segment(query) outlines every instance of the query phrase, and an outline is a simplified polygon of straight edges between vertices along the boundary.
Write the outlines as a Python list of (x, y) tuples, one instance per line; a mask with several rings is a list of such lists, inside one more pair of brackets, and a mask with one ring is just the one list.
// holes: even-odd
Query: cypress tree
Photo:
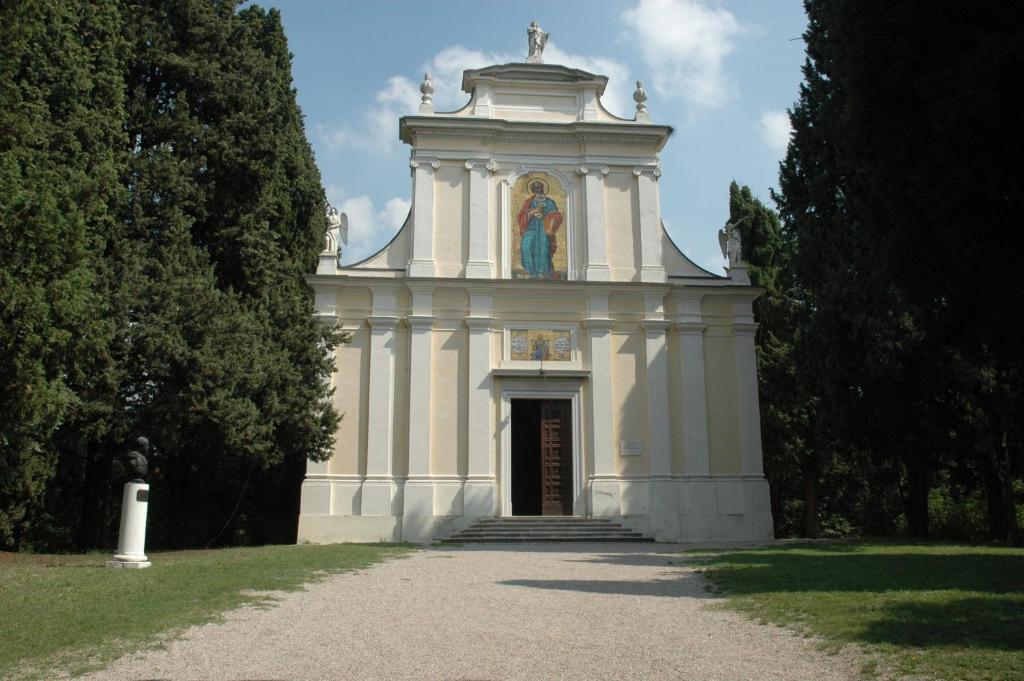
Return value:
[(871, 233), (887, 276), (906, 299), (927, 312), (925, 332), (941, 349), (941, 371), (947, 375), (942, 400), (956, 417), (959, 433), (956, 456), (975, 461), (988, 502), (991, 535), (1012, 540), (1018, 535), (1013, 481), (1024, 476), (1020, 425), (1024, 387), (1024, 354), (1013, 323), (1024, 305), (1020, 262), (1013, 256), (1021, 247), (1020, 213), (1024, 198), (1021, 158), (1024, 154), (1024, 124), (1020, 114), (1024, 100), (1017, 83), (1024, 68), (1024, 13), (1016, 3), (989, 2), (949, 5), (913, 0), (892, 7), (861, 3), (819, 3), (834, 27), (833, 76), (846, 90), (839, 141), (848, 173), (853, 210)]
[(117, 212), (124, 195), (121, 182), (124, 166), (122, 62), (124, 57), (119, 10), (112, 2), (36, 1), (0, 5), (0, 192), (0, 415), (0, 546), (21, 548), (48, 534), (66, 534), (42, 509), (47, 486), (57, 471), (59, 454), (53, 439), (56, 429), (82, 406), (75, 387), (85, 374), (102, 370), (113, 331), (105, 316), (103, 257), (112, 233), (117, 232)]
[(134, 376), (147, 376), (128, 403), (138, 405), (138, 429), (151, 435), (158, 452), (158, 490), (168, 495), (167, 515), (154, 518), (170, 545), (294, 539), (299, 484), (307, 459), (327, 456), (337, 417), (326, 399), (325, 379), (331, 369), (323, 351), (339, 340), (312, 318), (312, 295), (302, 276), (313, 269), (323, 235), (323, 194), (291, 85), (290, 60), (278, 13), (251, 7), (236, 13), (234, 2), (154, 1), (131, 6), (127, 19), (133, 51), (128, 76), (129, 133), (134, 146), (131, 230), (147, 244), (152, 308), (137, 321), (140, 340), (133, 348)]

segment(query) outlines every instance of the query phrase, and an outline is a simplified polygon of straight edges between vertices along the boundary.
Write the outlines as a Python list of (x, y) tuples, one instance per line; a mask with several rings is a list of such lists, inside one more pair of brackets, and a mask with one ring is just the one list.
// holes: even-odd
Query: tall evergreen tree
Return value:
[(920, 383), (931, 375), (912, 371), (922, 363), (924, 347), (916, 316), (886, 272), (872, 233), (851, 205), (851, 187), (843, 140), (843, 114), (846, 104), (845, 83), (834, 75), (837, 34), (829, 13), (834, 2), (808, 2), (807, 56), (799, 99), (790, 114), (793, 135), (780, 170), (780, 192), (776, 197), (791, 250), (792, 285), (803, 315), (792, 353), (802, 393), (808, 396), (811, 427), (801, 463), (806, 517), (804, 534), (817, 536), (822, 478), (830, 479), (825, 499), (830, 513), (850, 521), (853, 528), (883, 534), (897, 529), (888, 518), (903, 513), (913, 534), (927, 535), (928, 448), (925, 439), (899, 425), (908, 414), (921, 412), (923, 395)]
[[(936, 9), (932, 3), (912, 2), (895, 7), (830, 0), (808, 0), (807, 59), (800, 98), (790, 115), (794, 134), (780, 173), (779, 210), (793, 241), (793, 272), (808, 315), (793, 350), (799, 377), (815, 400), (813, 448), (837, 465), (848, 459), (865, 486), (858, 494), (852, 477), (830, 483), (830, 497), (846, 496), (844, 511), (866, 530), (887, 531), (883, 518), (899, 507), (912, 534), (924, 536), (929, 532), (929, 490), (958, 457), (976, 460), (988, 492), (992, 534), (1012, 538), (1014, 531), (1013, 469), (1017, 461), (1021, 351), (1004, 326), (1017, 289), (1012, 268), (985, 267), (975, 256), (983, 232), (972, 221), (982, 200), (1000, 233), (1018, 235), (1011, 222), (1021, 182), (995, 182), (992, 158), (1020, 144), (1017, 134), (999, 151), (994, 137), (1020, 124), (1009, 85), (1020, 67), (1019, 13), (1007, 8)], [(872, 517), (871, 508), (886, 509), (882, 517)]]
[[(290, 60), (278, 13), (251, 7), (236, 13), (235, 3), (185, 0), (170, 3), (153, 1), (130, 6), (126, 19), (133, 48), (128, 78), (129, 135), (133, 145), (130, 229), (145, 244), (151, 290), (136, 320), (138, 330), (130, 355), (136, 380), (126, 403), (138, 412), (138, 429), (150, 434), (158, 451), (158, 487), (168, 495), (167, 516), (155, 516), (173, 546), (230, 540), (288, 539), (294, 532), (299, 483), (306, 459), (327, 456), (337, 417), (325, 398), (329, 363), (323, 351), (338, 340), (312, 318), (312, 295), (302, 276), (313, 269), (323, 234), (324, 198), (291, 84)], [(257, 500), (251, 492), (258, 482), (268, 494)]]
[(113, 330), (105, 315), (103, 255), (112, 232), (117, 232), (117, 212), (124, 195), (122, 180), (126, 149), (123, 137), (123, 49), (120, 14), (115, 3), (37, 0), (0, 5), (0, 177), (0, 415), (0, 546), (19, 547), (34, 540), (30, 527), (46, 532), (54, 528), (43, 512), (43, 496), (58, 467), (58, 451), (53, 442), (54, 431), (82, 405), (74, 386), (87, 373), (102, 372)]
[(848, 172), (853, 209), (872, 234), (888, 276), (906, 298), (927, 312), (927, 334), (943, 347), (943, 364), (950, 390), (958, 393), (958, 411), (974, 415), (967, 421), (960, 419), (960, 442), (972, 443), (961, 454), (976, 459), (987, 493), (991, 534), (1012, 540), (1017, 534), (1013, 479), (1024, 476), (1019, 430), (1024, 386), (1024, 351), (1013, 328), (1024, 303), (1020, 264), (1013, 255), (1024, 245), (1019, 222), (1024, 199), (1024, 121), (1020, 114), (1024, 100), (1017, 83), (1024, 65), (1024, 11), (1015, 3), (983, 1), (964, 5), (949, 5), (913, 0), (894, 7), (852, 2), (817, 2), (818, 10), (834, 28), (833, 78), (843, 83), (846, 94), (839, 140)]

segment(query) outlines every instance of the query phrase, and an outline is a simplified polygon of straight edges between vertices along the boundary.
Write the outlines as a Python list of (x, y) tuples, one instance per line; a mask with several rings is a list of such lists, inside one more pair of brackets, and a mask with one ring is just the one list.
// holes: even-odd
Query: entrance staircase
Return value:
[(445, 544), (482, 543), (522, 543), (541, 542), (550, 543), (573, 542), (581, 543), (598, 542), (648, 542), (653, 540), (606, 518), (588, 518), (569, 516), (516, 516), (481, 520), (476, 523), (455, 533), (440, 543)]

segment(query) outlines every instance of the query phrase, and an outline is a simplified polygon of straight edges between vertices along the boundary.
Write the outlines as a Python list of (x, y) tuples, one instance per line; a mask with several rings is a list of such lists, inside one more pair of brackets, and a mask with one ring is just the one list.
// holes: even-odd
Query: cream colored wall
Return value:
[(494, 303), (494, 313), (497, 318), (507, 321), (562, 322), (579, 320), (586, 317), (587, 309), (587, 301), (584, 292), (577, 289), (571, 289), (567, 287), (564, 296), (555, 296), (533, 297), (520, 295), (496, 297)]
[[(467, 421), (467, 333), (463, 319), (469, 304), (467, 290), (440, 288), (434, 291), (433, 310), (438, 319), (432, 338), (431, 435), (430, 471), (438, 475), (464, 475), (468, 464)], [(638, 323), (643, 316), (643, 298), (631, 292), (617, 292), (609, 297), (609, 312), (617, 321), (611, 337), (613, 440), (617, 473), (625, 475), (646, 475), (649, 471), (649, 454), (644, 334)], [(363, 388), (369, 381), (369, 328), (363, 320), (372, 313), (369, 289), (343, 286), (336, 299), (343, 328), (350, 329), (351, 341), (335, 350), (336, 364), (334, 406), (342, 415), (328, 472), (349, 475), (364, 473), (367, 438), (367, 391)], [(705, 373), (711, 474), (737, 475), (743, 471), (738, 428), (738, 382), (732, 324), (733, 306), (732, 296), (709, 295), (702, 306), (702, 314), (708, 325), (704, 338)], [(531, 295), (527, 292), (496, 291), (493, 300), (492, 367), (498, 368), (503, 360), (503, 335), (499, 330), (503, 322), (577, 322), (587, 316), (586, 289), (566, 286), (566, 295)], [(400, 323), (395, 333), (393, 445), (396, 475), (404, 475), (407, 467), (408, 431), (409, 396), (409, 330)], [(667, 336), (673, 473), (686, 475), (685, 428), (681, 407), (683, 370), (674, 331)], [(620, 444), (630, 440), (642, 442), (642, 457), (620, 457)], [(398, 315), (408, 314), (409, 296), (404, 292), (397, 292)], [(496, 427), (490, 454), (496, 458), (500, 445)], [(589, 442), (593, 432), (587, 418), (583, 419), (585, 440)], [(580, 348), (586, 350), (586, 331), (578, 328)], [(495, 391), (495, 424), (500, 415)]]
[(407, 325), (399, 324), (395, 333), (394, 398), (394, 415), (392, 420), (393, 430), (392, 435), (393, 451), (393, 470), (395, 475), (404, 476), (408, 471), (408, 449), (409, 382), (410, 374), (409, 367), (411, 332)]
[(605, 217), (605, 224), (608, 262), (611, 269), (612, 281), (634, 281), (639, 279), (638, 267), (639, 257), (638, 252), (639, 240), (637, 236), (638, 224), (636, 199), (636, 179), (631, 173), (611, 172), (604, 179)]
[[(644, 336), (637, 325), (617, 325), (611, 336), (612, 361), (613, 437), (616, 471), (619, 475), (649, 475), (649, 443), (646, 416), (647, 404), (644, 359)], [(625, 441), (638, 441), (642, 443), (642, 456), (620, 457), (620, 444)]]
[(685, 427), (682, 405), (682, 394), (683, 382), (682, 361), (676, 332), (672, 332), (666, 335), (666, 342), (668, 354), (668, 366), (669, 378), (668, 382), (670, 403), (669, 408), (670, 434), (672, 445), (672, 473), (676, 475), (686, 474), (686, 454), (684, 445)]
[(468, 254), (469, 229), (468, 224), (468, 173), (462, 164), (456, 165), (442, 165), (434, 172), (434, 255), (436, 266), (435, 272), (437, 277), (459, 277), (463, 275)]
[(369, 355), (370, 329), (368, 325), (357, 322), (357, 327), (350, 333), (351, 341), (335, 349), (335, 364), (333, 405), (342, 417), (335, 435), (334, 453), (328, 464), (328, 473), (348, 475), (360, 474), (365, 471), (365, 457), (367, 438), (367, 427), (366, 416), (368, 393), (365, 389), (369, 379)]
[(467, 367), (466, 360), (467, 332), (464, 325), (447, 323), (443, 325), (439, 323), (433, 334), (432, 347), (431, 423), (430, 472), (434, 475), (457, 475), (465, 473), (468, 459), (466, 435), (467, 431)]
[(722, 474), (737, 475), (742, 473), (742, 455), (740, 450), (738, 388), (736, 369), (735, 344), (731, 329), (733, 306), (731, 299), (719, 296), (706, 298), (702, 306), (702, 314), (708, 325), (704, 337), (706, 388), (709, 437), (710, 469), (711, 474)]

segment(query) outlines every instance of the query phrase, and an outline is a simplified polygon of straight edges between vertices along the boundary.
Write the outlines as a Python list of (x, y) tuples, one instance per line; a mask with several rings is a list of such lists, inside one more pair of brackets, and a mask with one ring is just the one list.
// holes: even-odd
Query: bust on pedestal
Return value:
[(130, 451), (126, 456), (128, 472), (134, 477), (124, 485), (118, 547), (113, 559), (106, 562), (107, 567), (139, 569), (149, 567), (151, 563), (145, 554), (145, 545), (146, 523), (148, 511), (149, 486), (143, 479), (148, 473), (148, 464), (145, 454), (148, 450), (149, 444), (145, 437), (138, 437), (137, 442), (139, 449)]

